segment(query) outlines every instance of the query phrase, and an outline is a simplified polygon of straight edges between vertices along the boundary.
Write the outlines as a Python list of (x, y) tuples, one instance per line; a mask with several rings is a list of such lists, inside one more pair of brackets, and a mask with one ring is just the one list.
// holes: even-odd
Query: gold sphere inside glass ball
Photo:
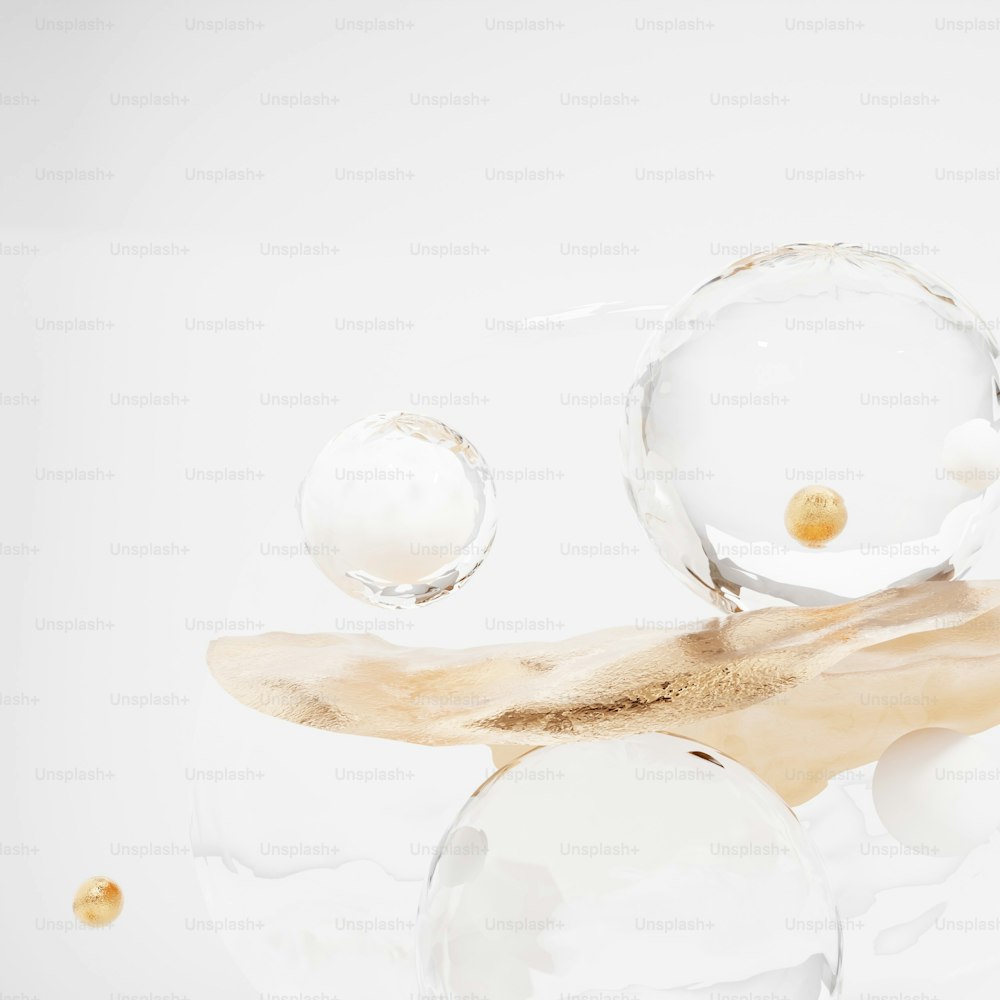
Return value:
[(767, 250), (734, 263), (669, 311), (643, 351), (627, 399), (623, 467), (632, 505), (661, 557), (688, 584), (727, 613), (788, 604), (807, 607), (836, 605), (896, 587), (967, 576), (1000, 518), (1000, 478), (988, 471), (1000, 467), (999, 361), (994, 331), (954, 291), (931, 274), (880, 251), (839, 244), (795, 244)]
[(819, 548), (838, 536), (843, 530), (847, 521), (847, 510), (843, 497), (831, 488), (824, 486), (809, 486), (798, 491), (791, 498), (785, 511), (785, 526), (790, 535), (802, 544), (812, 548)]
[(103, 876), (95, 876), (84, 882), (77, 891), (73, 903), (73, 912), (77, 919), (92, 927), (103, 927), (114, 921), (121, 913), (123, 906), (123, 895), (120, 887), (113, 881)]

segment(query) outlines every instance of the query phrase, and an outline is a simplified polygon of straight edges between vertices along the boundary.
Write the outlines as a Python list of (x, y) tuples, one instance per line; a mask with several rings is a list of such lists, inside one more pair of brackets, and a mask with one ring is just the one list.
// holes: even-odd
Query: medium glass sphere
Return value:
[(637, 514), (661, 556), (690, 585), (727, 611), (778, 604), (815, 606), (839, 603), (897, 585), (960, 578), (969, 568), (996, 520), (1000, 491), (1000, 454), (997, 346), (992, 332), (945, 284), (890, 255), (842, 245), (793, 245), (745, 258), (697, 290), (672, 312), (646, 348), (628, 402), (623, 441), (626, 483)]
[(462, 586), (485, 558), (496, 532), (495, 487), (485, 462), (473, 445), (453, 429), (428, 417), (399, 412), (369, 416), (349, 426), (323, 448), (299, 489), (299, 511), (306, 543), (317, 565), (342, 591), (385, 608), (402, 608), (429, 603)]
[(769, 787), (740, 764), (693, 741), (658, 733), (612, 741), (565, 744), (532, 751), (497, 772), (475, 793), (443, 838), (422, 901), (417, 929), (422, 995), (490, 1000), (557, 1000), (572, 997), (633, 997), (644, 1000), (777, 996), (791, 1000), (817, 1000), (835, 995), (840, 959), (840, 925), (820, 861), (793, 813)]

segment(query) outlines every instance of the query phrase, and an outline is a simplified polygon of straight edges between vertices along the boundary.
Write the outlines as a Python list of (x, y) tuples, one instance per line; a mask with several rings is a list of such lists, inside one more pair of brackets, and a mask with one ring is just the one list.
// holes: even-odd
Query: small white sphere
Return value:
[(987, 840), (1000, 825), (1000, 763), (971, 737), (944, 728), (928, 728), (911, 732), (896, 740), (882, 755), (875, 769), (872, 788), (875, 807), (882, 822), (890, 834), (912, 850), (934, 856), (961, 856)]
[(986, 419), (973, 419), (955, 427), (945, 438), (942, 459), (943, 475), (967, 488), (973, 494), (981, 493), (1000, 479), (1000, 435)]

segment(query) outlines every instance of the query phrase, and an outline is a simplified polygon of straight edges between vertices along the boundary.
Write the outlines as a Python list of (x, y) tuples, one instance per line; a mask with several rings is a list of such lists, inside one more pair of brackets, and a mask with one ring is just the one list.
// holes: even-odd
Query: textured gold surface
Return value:
[[(1000, 723), (1000, 581), (931, 583), (889, 591), (835, 607), (766, 609), (705, 622), (697, 630), (658, 633), (624, 627), (553, 643), (530, 643), (459, 650), (401, 648), (374, 636), (273, 634), (218, 639), (209, 647), (209, 667), (221, 686), (244, 704), (276, 717), (328, 730), (434, 745), (487, 744), (513, 748), (656, 731), (680, 732), (719, 748), (761, 772), (780, 791), (793, 797), (821, 787), (830, 765), (869, 759), (900, 725), (926, 718), (970, 732)], [(884, 707), (933, 689), (935, 702), (903, 715)]]
[(102, 927), (108, 925), (118, 917), (123, 907), (123, 897), (121, 889), (116, 883), (104, 876), (95, 876), (83, 883), (78, 889), (73, 902), (73, 911), (78, 920), (92, 927)]
[(813, 485), (802, 489), (793, 495), (787, 506), (785, 514), (785, 526), (791, 536), (806, 546), (818, 548), (835, 538), (843, 531), (847, 521), (847, 509), (843, 498), (837, 492), (826, 486)]
[(673, 731), (715, 747), (741, 761), (765, 779), (794, 806), (818, 794), (833, 776), (879, 759), (884, 750), (899, 737), (917, 728), (940, 727), (971, 734), (1000, 725), (1000, 610), (995, 609), (961, 624), (912, 632), (897, 639), (856, 650), (832, 668), (772, 700), (731, 713), (682, 725)]

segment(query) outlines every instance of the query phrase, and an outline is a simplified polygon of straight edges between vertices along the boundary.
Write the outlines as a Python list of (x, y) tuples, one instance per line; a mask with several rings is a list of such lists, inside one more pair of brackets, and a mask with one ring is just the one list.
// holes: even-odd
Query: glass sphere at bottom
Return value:
[(819, 1000), (837, 995), (841, 929), (821, 862), (793, 813), (773, 790), (736, 761), (689, 740), (658, 733), (611, 741), (564, 744), (532, 751), (497, 772), (475, 793), (442, 840), (422, 901), (417, 930), (422, 994), (456, 1000), (464, 995), (489, 1000), (557, 1000), (614, 997), (642, 1000), (749, 1000), (772, 996), (790, 1000)]

